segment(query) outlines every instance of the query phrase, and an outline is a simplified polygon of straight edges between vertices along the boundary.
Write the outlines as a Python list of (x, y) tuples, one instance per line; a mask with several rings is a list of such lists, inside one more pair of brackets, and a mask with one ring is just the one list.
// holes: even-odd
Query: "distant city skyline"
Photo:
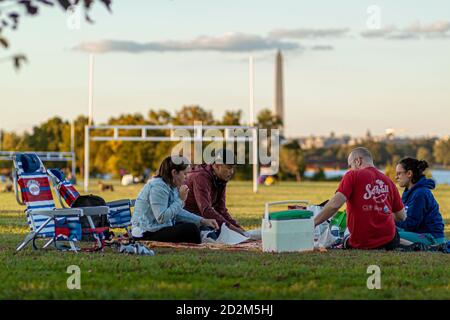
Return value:
[(368, 129), (375, 135), (383, 135), (390, 127), (403, 136), (444, 136), (450, 134), (450, 2), (441, 0), (428, 1), (382, 1), (350, 0), (345, 3), (321, 0), (307, 3), (290, 0), (206, 1), (137, 1), (131, 2), (113, 2), (111, 15), (101, 6), (95, 6), (91, 14), (95, 21), (92, 26), (81, 20), (80, 29), (67, 27), (68, 17), (58, 9), (44, 9), (38, 18), (23, 17), (18, 30), (4, 35), (12, 42), (9, 51), (0, 50), (0, 57), (15, 53), (26, 53), (30, 62), (16, 73), (10, 63), (0, 62), (0, 129), (20, 131), (29, 129), (56, 115), (68, 121), (81, 114), (88, 115), (88, 52), (95, 52), (94, 95), (94, 121), (101, 123), (125, 113), (140, 113), (146, 116), (149, 110), (165, 109), (173, 113), (184, 105), (198, 105), (213, 112), (215, 118), (220, 119), (226, 110), (243, 110), (243, 123), (248, 121), (249, 100), (248, 79), (248, 55), (254, 55), (255, 111), (274, 108), (274, 60), (277, 50), (283, 51), (284, 109), (286, 137), (329, 135), (331, 131), (339, 135), (364, 136)]

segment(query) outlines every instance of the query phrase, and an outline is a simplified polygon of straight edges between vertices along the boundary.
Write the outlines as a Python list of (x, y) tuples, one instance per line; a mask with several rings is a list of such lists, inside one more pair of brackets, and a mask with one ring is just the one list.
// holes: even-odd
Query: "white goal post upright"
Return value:
[[(233, 141), (243, 141), (252, 142), (253, 182), (253, 191), (257, 193), (258, 167), (258, 160), (257, 155), (258, 149), (258, 136), (257, 127), (251, 126), (212, 126), (184, 125), (177, 126), (173, 125), (105, 125), (91, 126), (87, 125), (85, 128), (85, 150), (84, 154), (85, 158), (84, 165), (84, 190), (87, 194), (89, 190), (89, 179), (90, 165), (89, 161), (90, 155), (90, 141), (109, 141), (162, 142), (175, 142), (179, 141), (198, 142), (227, 142), (228, 134), (229, 130), (247, 130), (251, 131), (251, 137), (233, 137)], [(203, 130), (225, 130), (225, 137), (215, 137), (203, 136)], [(184, 137), (173, 136), (173, 130), (194, 130), (194, 136)], [(170, 136), (148, 136), (146, 132), (152, 130), (170, 130)], [(91, 135), (91, 130), (113, 130), (112, 135)], [(120, 132), (132, 131), (136, 132), (136, 130), (141, 130), (141, 136), (121, 136)]]

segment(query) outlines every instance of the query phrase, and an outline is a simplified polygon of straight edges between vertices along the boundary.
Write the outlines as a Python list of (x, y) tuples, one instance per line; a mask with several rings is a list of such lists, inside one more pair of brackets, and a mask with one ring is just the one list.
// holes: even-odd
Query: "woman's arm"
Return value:
[(180, 211), (182, 209), (183, 203), (179, 197), (175, 197), (174, 203), (169, 204), (169, 197), (170, 191), (169, 187), (157, 184), (151, 188), (149, 195), (151, 208), (154, 215), (158, 223), (162, 224), (167, 222), (173, 220)]
[(200, 225), (200, 223), (202, 219), (203, 218), (199, 216), (188, 211), (184, 209), (181, 209), (176, 215), (176, 221), (182, 222), (195, 223), (195, 224)]
[(406, 213), (406, 220), (402, 221), (397, 221), (396, 226), (404, 229), (407, 231), (412, 231), (416, 230), (423, 220), (424, 215), (426, 210), (426, 200), (423, 194), (417, 194), (412, 200), (411, 204), (408, 207)]

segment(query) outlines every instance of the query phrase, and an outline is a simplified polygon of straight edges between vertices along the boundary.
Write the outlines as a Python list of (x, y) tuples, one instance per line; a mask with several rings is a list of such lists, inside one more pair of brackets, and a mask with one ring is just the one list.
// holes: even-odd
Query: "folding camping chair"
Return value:
[[(108, 209), (107, 217), (110, 228), (114, 228), (125, 229), (126, 232), (130, 241), (132, 240), (131, 233), (131, 207), (134, 207), (135, 200), (125, 199), (105, 203), (109, 210)], [(80, 195), (73, 185), (66, 178), (63, 172), (59, 169), (48, 169), (47, 172), (50, 177), (55, 190), (62, 207), (64, 208), (71, 207), (75, 201)]]
[(26, 210), (27, 220), (30, 227), (30, 231), (25, 238), (23, 242), (19, 244), (16, 251), (20, 251), (28, 244), (32, 242), (34, 249), (38, 249), (35, 242), (37, 238), (50, 238), (42, 248), (46, 248), (53, 243), (57, 249), (64, 249), (63, 245), (59, 245), (59, 241), (68, 241), (70, 246), (68, 249), (72, 251), (77, 251), (80, 249), (75, 246), (75, 242), (81, 240), (81, 231), (80, 216), (87, 216), (91, 224), (90, 216), (96, 214), (107, 214), (108, 208), (104, 207), (80, 208), (72, 208), (56, 209), (51, 190), (48, 178), (44, 165), (37, 155), (33, 153), (17, 153), (13, 156), (14, 170), (14, 188), (17, 202), (21, 205), (26, 205)]

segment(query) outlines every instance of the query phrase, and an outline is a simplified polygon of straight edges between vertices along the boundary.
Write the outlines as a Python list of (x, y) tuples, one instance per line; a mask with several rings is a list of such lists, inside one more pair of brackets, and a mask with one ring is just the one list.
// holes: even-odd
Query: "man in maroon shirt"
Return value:
[(374, 166), (372, 156), (367, 148), (355, 148), (348, 157), (348, 165), (351, 170), (346, 173), (341, 181), (334, 197), (327, 203), (322, 212), (315, 217), (316, 226), (332, 217), (345, 202), (347, 206), (347, 223), (351, 236), (344, 241), (344, 247), (362, 249), (393, 249), (398, 246), (399, 240), (394, 221), (404, 221), (406, 216), (399, 192), (394, 183)]
[(184, 209), (208, 219), (215, 219), (220, 226), (224, 223), (231, 229), (242, 234), (246, 231), (231, 217), (226, 206), (226, 187), (227, 183), (233, 176), (235, 169), (235, 158), (233, 154), (230, 150), (219, 150), (216, 154), (215, 160), (213, 164), (204, 164), (193, 167), (189, 173), (186, 181), (189, 191), (185, 204)]

